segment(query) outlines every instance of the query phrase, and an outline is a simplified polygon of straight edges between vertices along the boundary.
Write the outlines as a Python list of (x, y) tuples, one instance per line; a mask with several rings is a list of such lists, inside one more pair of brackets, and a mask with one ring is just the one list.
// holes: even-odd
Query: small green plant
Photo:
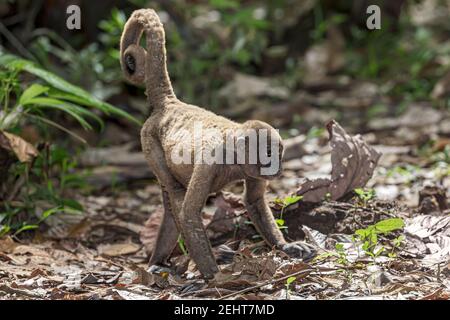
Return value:
[(406, 183), (410, 183), (414, 178), (414, 174), (416, 173), (421, 169), (417, 166), (408, 164), (406, 165), (399, 165), (395, 166), (387, 171), (386, 176), (392, 178), (390, 177), (400, 176), (406, 179)]
[(294, 276), (292, 276), (290, 277), (286, 280), (285, 288), (286, 286), (286, 299), (289, 299), (290, 291), (291, 293), (290, 286), (297, 278)]
[(405, 239), (406, 238), (402, 235), (401, 235), (397, 237), (392, 241), (392, 248), (390, 252), (388, 254), (389, 257), (392, 258), (396, 257), (397, 255), (395, 251), (399, 250), (399, 249), (403, 243)]
[(338, 263), (343, 264), (341, 265), (347, 266), (350, 264), (348, 258), (347, 259), (347, 254), (345, 250), (344, 245), (341, 243), (336, 243), (335, 247), (338, 259)]
[(185, 256), (188, 256), (188, 253), (187, 248), (186, 248), (184, 239), (183, 239), (181, 234), (180, 234), (177, 241), (178, 243), (178, 245), (180, 249)]
[[(0, 236), (10, 233), (17, 235), (25, 231), (35, 229), (50, 216), (61, 212), (75, 214), (79, 214), (83, 211), (83, 207), (79, 202), (74, 199), (67, 197), (68, 191), (76, 189), (81, 191), (90, 189), (85, 179), (88, 173), (85, 172), (79, 173), (75, 171), (77, 164), (76, 160), (70, 156), (66, 149), (55, 145), (41, 151), (32, 164), (16, 162), (9, 171), (10, 180), (14, 182), (16, 186), (21, 186), (21, 188), (14, 187), (8, 196), (6, 200), (2, 202), (0, 217)], [(43, 212), (37, 216), (38, 212)]]
[(318, 261), (319, 260), (325, 259), (331, 257), (336, 257), (338, 263), (344, 266), (348, 266), (350, 265), (350, 261), (348, 260), (347, 253), (344, 247), (344, 244), (340, 243), (336, 243), (335, 247), (335, 251), (328, 251), (317, 256), (314, 260)]
[(358, 197), (363, 203), (364, 206), (367, 206), (368, 201), (372, 200), (373, 199), (375, 195), (375, 191), (373, 189), (369, 189), (356, 188), (354, 191)]
[[(371, 225), (364, 229), (360, 229), (356, 230), (353, 237), (354, 241), (362, 243), (362, 248), (366, 254), (373, 258), (380, 256), (385, 250), (384, 246), (380, 246), (379, 239), (379, 235), (382, 234), (386, 235), (394, 231), (402, 229), (404, 226), (404, 221), (400, 218), (391, 218), (380, 221), (373, 225)], [(397, 243), (401, 243), (402, 239), (403, 238), (397, 239)]]
[[(48, 71), (41, 68), (32, 62), (12, 55), (0, 53), (0, 64), (3, 70), (2, 91), (0, 95), (0, 102), (3, 106), (0, 116), (0, 130), (4, 130), (12, 128), (18, 125), (20, 120), (27, 118), (31, 120), (39, 121), (70, 133), (67, 129), (45, 116), (46, 110), (53, 110), (65, 113), (75, 119), (85, 129), (93, 129), (88, 120), (93, 120), (102, 125), (102, 120), (92, 111), (94, 110), (124, 118), (139, 124), (141, 123), (126, 112), (96, 98), (81, 88), (71, 84), (58, 76)], [(45, 82), (45, 84), (34, 83), (22, 91), (18, 83), (18, 75), (24, 71), (35, 76)], [(11, 104), (14, 97), (15, 103)]]
[(279, 229), (284, 229), (288, 228), (285, 225), (285, 220), (283, 219), (283, 215), (285, 208), (300, 201), (303, 197), (301, 196), (293, 195), (291, 196), (286, 196), (285, 198), (281, 199), (277, 198), (274, 202), (282, 206), (280, 214), (280, 217), (276, 220), (277, 226), (278, 224)]
[(320, 137), (324, 134), (325, 130), (324, 128), (319, 128), (315, 126), (313, 126), (308, 130), (307, 135), (306, 134), (307, 139), (319, 138)]
[[(14, 151), (20, 161), (16, 161), (3, 145), (0, 149), (0, 156), (12, 158), (6, 167), (2, 167), (2, 178), (0, 182), (0, 195), (3, 199), (0, 208), (0, 235), (11, 233), (17, 235), (27, 230), (33, 230), (49, 216), (59, 212), (81, 212), (83, 208), (78, 202), (65, 196), (67, 189), (87, 187), (84, 175), (76, 172), (77, 161), (64, 149), (45, 143), (39, 152), (27, 142), (17, 135), (25, 124), (33, 123), (49, 138), (47, 127), (54, 127), (67, 133), (79, 140), (85, 142), (82, 138), (65, 126), (58, 123), (53, 116), (53, 112), (64, 114), (75, 120), (83, 128), (87, 130), (93, 129), (93, 122), (102, 128), (103, 122), (98, 114), (114, 115), (139, 123), (135, 118), (120, 109), (98, 99), (83, 89), (71, 84), (58, 76), (40, 67), (33, 62), (0, 52), (0, 117), (0, 135), (19, 141), (24, 147), (33, 149), (33, 155), (21, 159), (21, 152)], [(20, 80), (24, 73), (34, 75), (32, 82), (24, 86)], [(43, 212), (40, 218), (36, 218), (36, 212)]]

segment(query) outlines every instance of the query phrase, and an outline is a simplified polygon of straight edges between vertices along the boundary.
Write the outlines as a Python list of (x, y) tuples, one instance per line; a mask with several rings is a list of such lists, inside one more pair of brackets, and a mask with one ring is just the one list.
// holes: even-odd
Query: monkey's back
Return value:
[[(177, 100), (176, 102), (166, 105), (163, 109), (155, 111), (149, 118), (144, 125), (141, 133), (143, 152), (156, 152), (149, 143), (145, 136), (151, 135), (159, 140), (163, 151), (165, 160), (169, 169), (175, 178), (183, 185), (187, 187), (194, 168), (194, 154), (190, 152), (190, 159), (185, 158), (181, 160), (180, 150), (202, 152), (206, 145), (201, 143), (196, 135), (200, 131), (194, 132), (194, 127), (198, 130), (200, 126), (203, 132), (212, 129), (220, 130), (220, 135), (208, 136), (208, 140), (202, 142), (207, 144), (209, 148), (213, 148), (219, 144), (223, 145), (224, 139), (224, 129), (234, 130), (239, 124), (221, 116), (217, 115), (212, 112), (193, 105), (186, 104)], [(220, 189), (224, 185), (218, 180), (215, 188)], [(176, 155), (180, 156), (177, 161), (173, 161)], [(195, 149), (194, 146), (196, 144), (203, 147)]]

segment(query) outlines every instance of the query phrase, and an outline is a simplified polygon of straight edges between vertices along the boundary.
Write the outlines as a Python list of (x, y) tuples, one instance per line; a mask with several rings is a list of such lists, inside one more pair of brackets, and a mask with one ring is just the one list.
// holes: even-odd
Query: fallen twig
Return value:
[(288, 275), (275, 279), (269, 280), (260, 284), (240, 290), (224, 296), (218, 298), (218, 300), (222, 300), (227, 299), (231, 297), (257, 289), (264, 286), (277, 283), (281, 281), (286, 280), (291, 277), (294, 277), (302, 274), (306, 274), (311, 272), (315, 269), (311, 268), (310, 269), (306, 269), (298, 271)]
[(41, 294), (37, 294), (27, 290), (18, 289), (16, 288), (12, 288), (6, 285), (0, 285), (0, 290), (9, 294), (15, 294), (32, 298), (38, 298), (42, 299), (44, 298)]

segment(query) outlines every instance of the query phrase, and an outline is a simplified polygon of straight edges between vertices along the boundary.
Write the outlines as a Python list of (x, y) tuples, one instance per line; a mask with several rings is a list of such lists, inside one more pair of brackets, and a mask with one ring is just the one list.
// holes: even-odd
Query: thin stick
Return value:
[(35, 298), (44, 299), (44, 296), (41, 295), (27, 290), (23, 290), (15, 288), (8, 287), (7, 285), (0, 285), (0, 291), (2, 291), (9, 294), (15, 294), (28, 297), (31, 298)]
[(219, 298), (218, 299), (218, 300), (222, 300), (227, 299), (236, 295), (252, 291), (261, 287), (268, 285), (277, 283), (281, 281), (286, 280), (291, 277), (309, 273), (315, 269), (311, 268), (310, 269), (306, 269), (298, 271), (280, 278), (269, 280), (263, 283), (250, 287), (237, 291)]

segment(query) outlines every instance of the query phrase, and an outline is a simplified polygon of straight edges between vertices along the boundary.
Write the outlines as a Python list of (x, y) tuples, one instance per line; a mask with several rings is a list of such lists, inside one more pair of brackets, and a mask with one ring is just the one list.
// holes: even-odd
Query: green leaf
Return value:
[(38, 227), (38, 225), (24, 225), (15, 232), (14, 235), (15, 236), (24, 231), (37, 229)]
[(83, 211), (83, 207), (78, 201), (71, 199), (63, 199), (62, 202), (63, 205), (78, 211)]
[(380, 248), (380, 249), (375, 252), (374, 251), (375, 256), (379, 256), (384, 250), (385, 252), (385, 248), (383, 247)]
[(361, 200), (366, 201), (371, 200), (375, 195), (375, 191), (372, 189), (370, 189), (366, 190), (361, 188), (355, 188), (354, 191), (358, 196)]
[(284, 226), (285, 222), (285, 220), (281, 219), (276, 219), (276, 222), (278, 226)]
[(294, 276), (289, 277), (286, 281), (286, 284), (289, 285), (296, 280), (296, 277)]
[(399, 246), (400, 246), (405, 239), (405, 236), (401, 235), (400, 236), (394, 239), (393, 242), (394, 246), (398, 247)]
[(388, 257), (393, 258), (395, 258), (397, 256), (396, 253), (390, 252), (388, 253)]
[(21, 71), (23, 70), (36, 76), (45, 81), (53, 87), (62, 91), (63, 92), (68, 93), (82, 99), (87, 106), (95, 108), (107, 114), (111, 114), (125, 118), (137, 124), (142, 124), (138, 120), (126, 112), (96, 98), (83, 89), (68, 82), (62, 78), (54, 74), (39, 67), (33, 62), (8, 54), (0, 54), (0, 65), (3, 65), (10, 69)]
[(375, 245), (377, 243), (378, 239), (377, 233), (376, 232), (372, 232), (370, 235), (370, 241), (372, 245)]
[(362, 248), (364, 251), (368, 251), (368, 250), (370, 246), (369, 242), (367, 241), (365, 241), (362, 246)]
[(40, 217), (40, 222), (44, 221), (46, 219), (52, 215), (58, 212), (59, 210), (60, 212), (62, 208), (58, 206), (47, 210), (43, 212), (41, 218)]
[(29, 100), (38, 96), (46, 92), (48, 92), (49, 88), (50, 87), (46, 87), (39, 84), (33, 84), (23, 92), (19, 99), (19, 104), (21, 105), (25, 105)]
[(25, 114), (25, 116), (29, 117), (32, 119), (36, 120), (41, 121), (47, 124), (55, 127), (67, 133), (76, 139), (83, 143), (87, 143), (86, 140), (81, 137), (74, 132), (48, 119), (44, 117), (39, 116), (30, 114)]
[(286, 207), (295, 203), (296, 203), (302, 199), (304, 197), (295, 195), (293, 196), (288, 196), (283, 199), (283, 203), (285, 207)]
[(363, 239), (367, 238), (370, 233), (371, 232), (367, 229), (359, 229), (355, 231), (355, 234), (361, 238), (362, 239)]
[(382, 220), (375, 224), (375, 228), (378, 233), (388, 233), (396, 230), (401, 229), (404, 227), (404, 221), (400, 218), (389, 218), (391, 219)]
[(7, 234), (11, 229), (12, 228), (8, 225), (3, 225), (2, 227), (1, 225), (0, 232), (0, 238)]
[(28, 100), (25, 106), (30, 105), (34, 107), (38, 106), (38, 109), (43, 108), (50, 108), (59, 110), (68, 114), (77, 120), (81, 124), (83, 128), (88, 129), (92, 129), (92, 126), (85, 120), (84, 116), (89, 117), (95, 120), (100, 123), (102, 123), (101, 119), (93, 113), (81, 107), (58, 99), (41, 97), (37, 97)]

